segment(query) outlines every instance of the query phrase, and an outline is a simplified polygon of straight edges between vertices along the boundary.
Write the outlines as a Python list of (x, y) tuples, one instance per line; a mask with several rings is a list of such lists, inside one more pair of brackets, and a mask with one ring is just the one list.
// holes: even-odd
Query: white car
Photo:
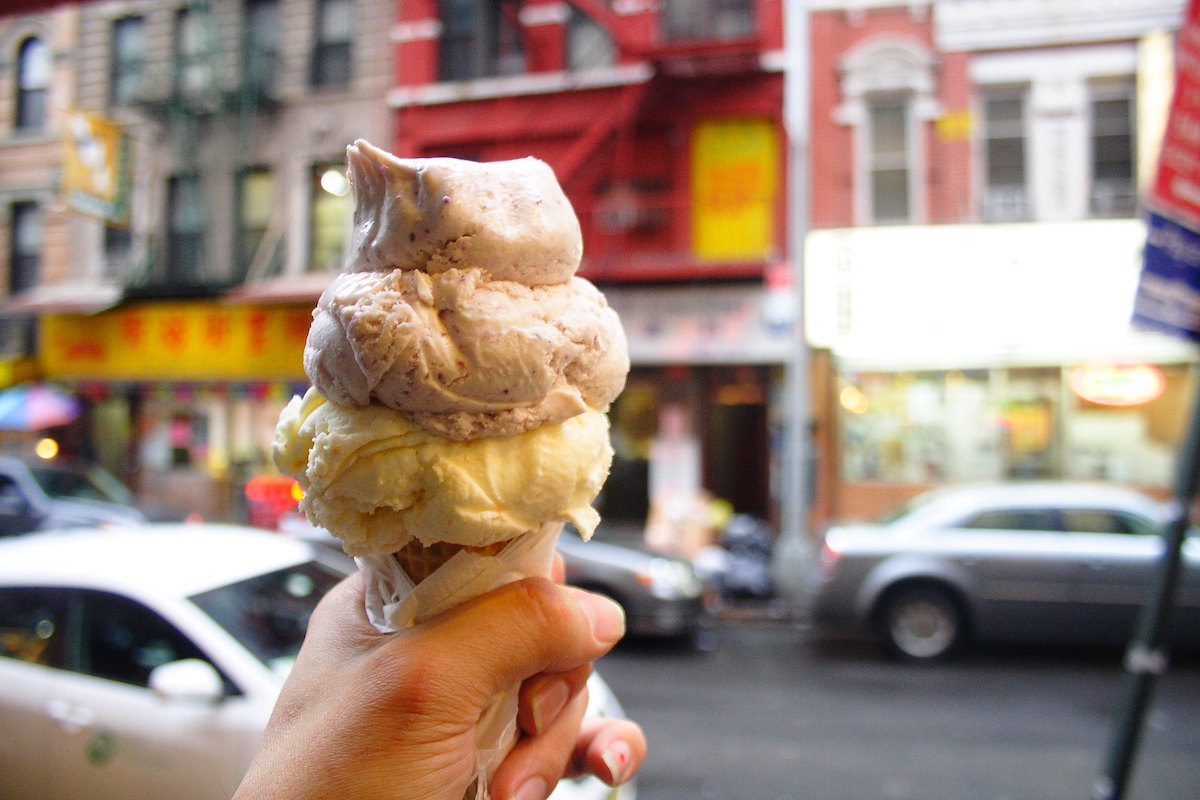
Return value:
[[(249, 762), (318, 599), (346, 574), (344, 564), (319, 548), (255, 529), (209, 524), (189, 524), (65, 531), (14, 537), (0, 543), (0, 798), (7, 800), (223, 800), (232, 794)], [(594, 778), (561, 782), (554, 796), (559, 800), (633, 799), (635, 789), (612, 790)], [(621, 715), (620, 705), (598, 678), (590, 684), (594, 712)]]

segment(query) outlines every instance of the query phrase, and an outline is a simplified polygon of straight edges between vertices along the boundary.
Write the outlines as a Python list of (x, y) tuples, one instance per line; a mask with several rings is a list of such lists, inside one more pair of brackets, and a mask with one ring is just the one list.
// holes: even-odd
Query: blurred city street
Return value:
[[(815, 642), (802, 624), (738, 621), (719, 624), (714, 650), (703, 652), (652, 642), (628, 642), (601, 662), (600, 669), (627, 709), (646, 729), (651, 751), (640, 778), (640, 800), (777, 800), (1085, 800), (1103, 760), (1122, 693), (1121, 652), (1112, 650), (1074, 650), (1014, 647), (981, 649), (944, 664), (917, 666), (890, 660), (872, 646), (848, 642)], [(1175, 800), (1200, 794), (1200, 658), (1180, 654), (1158, 687), (1128, 793), (1139, 800)]]

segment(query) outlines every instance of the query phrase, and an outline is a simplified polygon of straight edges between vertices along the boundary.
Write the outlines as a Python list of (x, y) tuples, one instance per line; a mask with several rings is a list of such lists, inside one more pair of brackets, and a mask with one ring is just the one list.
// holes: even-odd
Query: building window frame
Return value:
[(272, 225), (274, 214), (278, 213), (279, 186), (275, 171), (266, 166), (251, 166), (239, 171), (235, 180), (234, 225), (234, 248), (233, 261), (236, 281), (240, 282), (253, 273), (257, 275), (278, 274), (282, 268), (282, 249), (279, 245), (278, 225)]
[(8, 291), (10, 296), (35, 287), (39, 282), (44, 244), (44, 209), (42, 204), (35, 200), (20, 200), (11, 203), (10, 210), (9, 264)]
[(1137, 156), (1137, 109), (1135, 80), (1128, 79), (1094, 80), (1089, 82), (1087, 107), (1088, 139), (1088, 212), (1090, 217), (1109, 218), (1124, 218), (1136, 216), (1138, 209)]
[(203, 261), (204, 239), (204, 216), (200, 174), (196, 172), (180, 172), (168, 178), (167, 195), (168, 206), (167, 221), (167, 251), (166, 278), (171, 284), (192, 285), (200, 282)]
[(143, 90), (145, 58), (145, 17), (138, 15), (127, 15), (114, 20), (111, 27), (109, 103), (115, 107), (128, 106), (138, 100)]
[(438, 11), (441, 29), (438, 45), (438, 81), (462, 81), (522, 74), (526, 69), (523, 29), (519, 17), (519, 4), (513, 0), (438, 0)]
[(36, 34), (24, 38), (17, 47), (16, 91), (14, 124), (17, 130), (26, 132), (43, 130), (46, 123), (52, 66), (49, 49), (44, 39)]
[(980, 87), (978, 102), (980, 168), (982, 192), (982, 219), (989, 222), (1013, 222), (1026, 221), (1032, 218), (1032, 184), (1030, 176), (1030, 91), (1027, 85), (1009, 84)]
[(211, 40), (211, 12), (202, 7), (185, 6), (175, 11), (174, 43), (173, 95), (180, 100), (190, 102), (201, 102), (215, 90), (215, 79), (213, 57), (214, 44)]
[(273, 97), (276, 87), (276, 75), (279, 69), (281, 40), (281, 16), (279, 0), (245, 0), (243, 8), (244, 21), (242, 47), (243, 87), (264, 97)]
[(350, 231), (353, 207), (347, 179), (344, 161), (330, 159), (313, 163), (310, 169), (310, 191), (308, 211), (308, 257), (306, 266), (308, 272), (338, 271), (343, 264)]
[[(941, 107), (935, 96), (935, 56), (922, 42), (902, 37), (880, 37), (865, 42), (847, 53), (841, 63), (841, 103), (834, 112), (835, 122), (850, 127), (853, 142), (854, 212), (856, 225), (907, 223), (924, 223), (928, 218), (925, 155), (928, 124), (940, 115)], [(875, 132), (872, 121), (879, 103), (895, 104), (899, 100), (905, 104), (905, 142), (902, 156), (907, 162), (907, 216), (902, 219), (879, 217), (873, 186), (878, 175), (875, 165)], [(894, 162), (901, 154), (893, 153), (890, 158)]]
[(314, 88), (334, 88), (347, 87), (352, 83), (353, 73), (354, 5), (352, 0), (315, 0), (313, 8), (313, 43), (310, 68), (310, 85)]

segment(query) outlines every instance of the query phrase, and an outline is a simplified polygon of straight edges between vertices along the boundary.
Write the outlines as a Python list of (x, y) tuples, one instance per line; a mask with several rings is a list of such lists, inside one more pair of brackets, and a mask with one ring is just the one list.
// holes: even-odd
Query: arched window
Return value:
[(41, 38), (31, 37), (23, 41), (18, 52), (16, 126), (19, 130), (39, 130), (45, 125), (48, 91), (50, 80), (50, 59), (48, 49)]
[(938, 106), (934, 93), (934, 57), (922, 43), (903, 39), (883, 37), (865, 42), (847, 54), (841, 65), (842, 102), (836, 113), (836, 121), (854, 128), (855, 197), (856, 223), (861, 224), (898, 223), (919, 223), (925, 219), (924, 185), (925, 177), (923, 130), (922, 123), (937, 118)]

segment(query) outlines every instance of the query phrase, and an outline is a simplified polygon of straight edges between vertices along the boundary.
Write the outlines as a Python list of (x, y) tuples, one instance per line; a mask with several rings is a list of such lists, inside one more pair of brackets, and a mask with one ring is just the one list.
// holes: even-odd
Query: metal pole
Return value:
[(1170, 631), (1175, 592), (1181, 575), (1183, 550), (1200, 479), (1200, 377), (1198, 380), (1189, 428), (1178, 457), (1176, 480), (1169, 518), (1164, 531), (1164, 548), (1155, 582), (1142, 608), (1137, 627), (1125, 656), (1125, 694), (1104, 767), (1093, 788), (1093, 800), (1123, 800), (1157, 678), (1165, 672), (1168, 664)]
[(811, 414), (809, 392), (809, 355), (805, 337), (804, 302), (804, 255), (808, 221), (808, 147), (810, 129), (809, 12), (807, 0), (784, 0), (785, 59), (784, 74), (784, 124), (787, 135), (788, 199), (787, 226), (794, 309), (792, 355), (786, 367), (785, 413), (781, 491), (781, 547), (791, 549), (796, 553), (807, 553), (807, 523), (809, 515), (809, 424)]

